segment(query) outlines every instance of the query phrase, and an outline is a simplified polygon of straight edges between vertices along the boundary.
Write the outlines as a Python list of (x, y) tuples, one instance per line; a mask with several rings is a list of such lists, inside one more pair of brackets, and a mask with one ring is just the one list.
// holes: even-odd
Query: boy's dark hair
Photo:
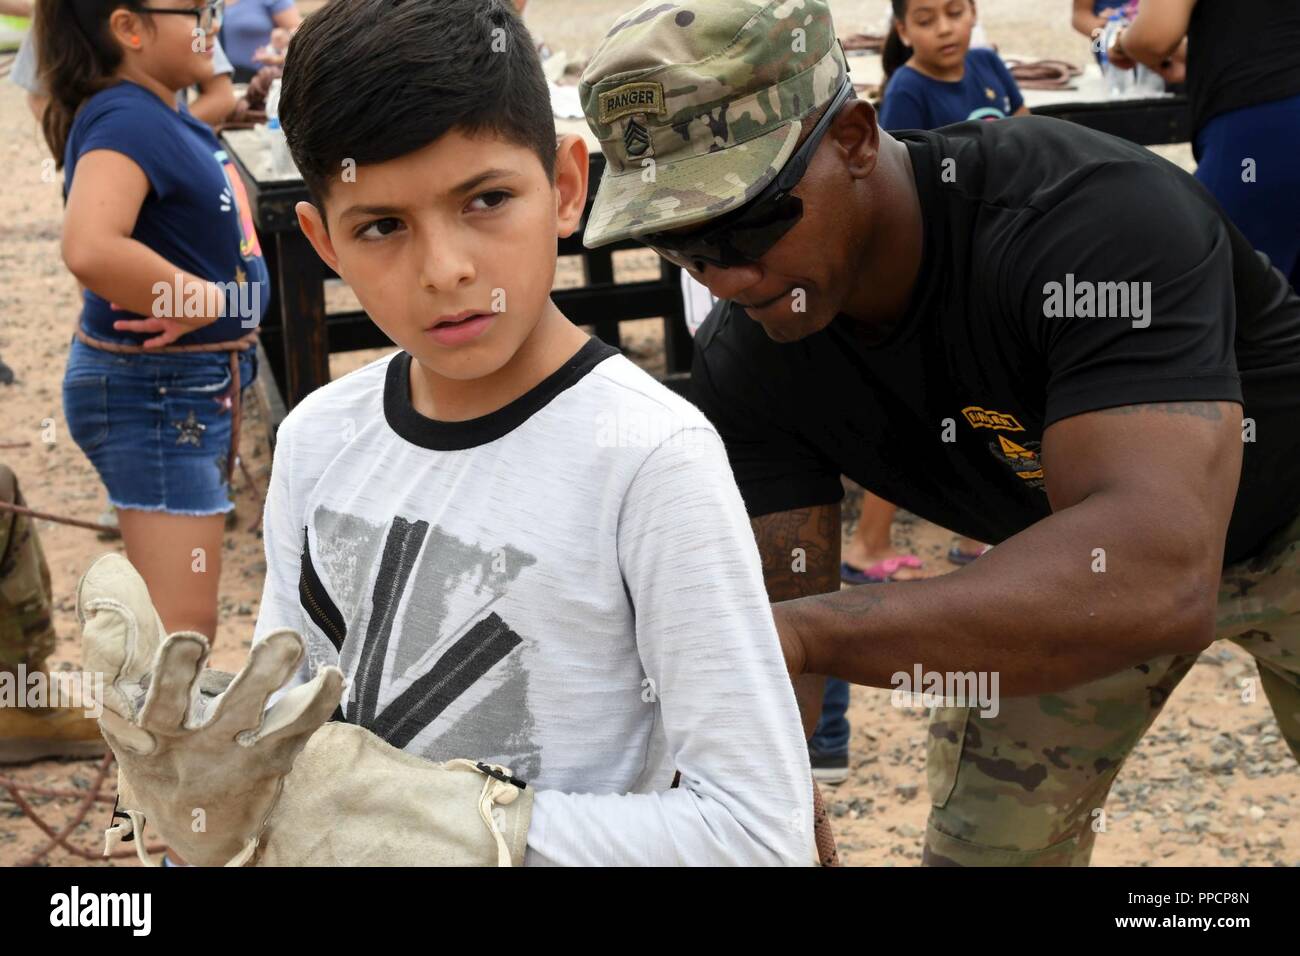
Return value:
[(466, 133), (489, 131), (536, 152), (549, 179), (555, 175), (556, 132), (548, 87), (532, 38), (508, 0), (336, 0), (307, 18), (288, 46), (278, 111), (291, 153), (314, 203), (324, 216), (323, 200), (348, 159), (358, 166), (385, 162), (424, 148), (454, 128)]

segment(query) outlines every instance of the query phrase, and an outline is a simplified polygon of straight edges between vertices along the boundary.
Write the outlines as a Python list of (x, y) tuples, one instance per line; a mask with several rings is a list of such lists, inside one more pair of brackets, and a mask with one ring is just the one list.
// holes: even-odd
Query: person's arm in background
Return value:
[(302, 17), (292, 0), (274, 0), (267, 7), (274, 25), (269, 34), (268, 43), (254, 51), (253, 58), (257, 63), (266, 66), (282, 66), (286, 55), (287, 45), (301, 23)]
[(26, 90), (26, 98), (29, 109), (38, 123), (42, 122), (48, 99), (37, 75), (37, 57), (33, 32), (29, 31), (23, 38), (11, 68), (10, 81)]
[(236, 101), (232, 79), (233, 67), (220, 45), (219, 41), (214, 40), (213, 57), (213, 77), (200, 84), (200, 93), (188, 107), (191, 115), (210, 126), (216, 127), (229, 116), (235, 107)]
[(1196, 0), (1142, 0), (1136, 18), (1116, 35), (1108, 54), (1113, 64), (1126, 69), (1138, 63), (1162, 73), (1169, 69), (1183, 47), (1191, 16)]
[(1115, 12), (1116, 8), (1106, 7), (1098, 14), (1093, 11), (1094, 4), (1088, 0), (1073, 0), (1072, 16), (1071, 22), (1074, 29), (1085, 36), (1091, 39), (1097, 30), (1103, 28), (1108, 18)]
[(0, 15), (12, 16), (29, 18), (33, 15), (34, 7), (30, 0), (0, 0)]
[(275, 26), (287, 29), (291, 32), (295, 31), (302, 22), (302, 15), (292, 0), (276, 0), (269, 8)]

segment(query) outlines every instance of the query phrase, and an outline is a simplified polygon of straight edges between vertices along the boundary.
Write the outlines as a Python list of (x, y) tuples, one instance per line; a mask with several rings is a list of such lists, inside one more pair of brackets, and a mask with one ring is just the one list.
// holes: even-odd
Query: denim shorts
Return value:
[[(235, 508), (226, 473), (231, 437), (231, 411), (218, 399), (230, 388), (231, 372), (228, 352), (117, 354), (87, 346), (73, 336), (63, 383), (63, 403), (70, 436), (94, 465), (107, 490), (109, 502), (117, 508), (194, 515), (225, 513)], [(257, 378), (256, 348), (240, 353), (241, 396), (245, 404), (251, 397), (246, 390)]]

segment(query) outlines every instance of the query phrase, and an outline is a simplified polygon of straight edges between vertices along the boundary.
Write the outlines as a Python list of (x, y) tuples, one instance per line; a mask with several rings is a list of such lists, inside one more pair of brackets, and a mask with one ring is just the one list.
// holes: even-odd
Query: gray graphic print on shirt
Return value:
[[(540, 773), (540, 749), (532, 739), (533, 722), (528, 701), (529, 674), (521, 655), (527, 641), (492, 608), (522, 571), (536, 563), (535, 557), (509, 545), (487, 548), (468, 543), (428, 523), (395, 516), (386, 528), (356, 516), (319, 506), (314, 513), (315, 543), (303, 553), (304, 566), (313, 561), (328, 593), (319, 600), (332, 600), (347, 628), (337, 660), (352, 684), (345, 706), (346, 719), (364, 726), (398, 747), (438, 761), (466, 753), (507, 763), (525, 780)], [(334, 659), (335, 650), (313, 633), (313, 664)]]

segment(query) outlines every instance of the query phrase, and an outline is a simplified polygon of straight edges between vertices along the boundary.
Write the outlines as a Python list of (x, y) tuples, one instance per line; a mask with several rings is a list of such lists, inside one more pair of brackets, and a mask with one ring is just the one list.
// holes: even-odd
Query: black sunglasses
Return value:
[(802, 201), (791, 193), (805, 173), (811, 158), (842, 105), (853, 93), (853, 85), (847, 77), (810, 135), (761, 193), (743, 206), (707, 223), (703, 229), (687, 234), (651, 233), (636, 237), (670, 262), (681, 267), (701, 271), (705, 263), (723, 268), (754, 263), (773, 247), (802, 217)]

